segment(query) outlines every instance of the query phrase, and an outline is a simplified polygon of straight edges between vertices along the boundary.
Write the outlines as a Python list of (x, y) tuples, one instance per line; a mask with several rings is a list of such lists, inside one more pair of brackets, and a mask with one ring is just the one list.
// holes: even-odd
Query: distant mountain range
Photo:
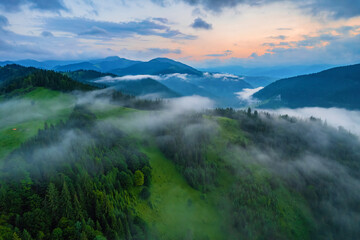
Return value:
[(8, 64), (16, 64), (28, 67), (34, 67), (42, 69), (53, 70), (63, 72), (68, 72), (80, 70), (91, 70), (106, 73), (112, 73), (120, 76), (129, 75), (149, 74), (153, 75), (177, 73), (183, 73), (195, 75), (202, 75), (202, 72), (182, 63), (166, 58), (156, 58), (146, 62), (129, 60), (124, 58), (120, 58), (116, 56), (113, 56), (102, 59), (79, 61), (45, 61), (41, 62), (29, 59), (28, 60), (8, 61), (0, 62), (0, 66), (4, 66)]
[(267, 86), (253, 95), (253, 97), (262, 101), (259, 107), (268, 108), (273, 108), (286, 107), (290, 108), (309, 107), (337, 107), (351, 109), (360, 109), (360, 64), (334, 68), (317, 73), (289, 78), (279, 80)]
[(135, 64), (142, 63), (139, 61), (135, 61), (117, 57), (107, 57), (109, 58), (95, 60), (76, 63), (65, 65), (57, 66), (53, 68), (53, 70), (57, 71), (68, 72), (66, 71), (86, 70), (92, 70), (102, 72), (111, 72), (116, 69), (120, 69), (129, 67)]
[[(282, 79), (274, 82), (272, 79), (240, 76), (218, 73), (204, 73), (184, 64), (165, 58), (159, 58), (146, 62), (139, 62), (113, 57), (95, 60), (91, 62), (65, 65), (70, 69), (77, 69), (73, 66), (96, 66), (102, 69), (108, 69), (122, 64), (127, 67), (117, 69), (107, 73), (93, 70), (79, 70), (62, 72), (63, 75), (80, 82), (99, 87), (111, 87), (127, 94), (144, 97), (155, 98), (168, 98), (197, 95), (207, 97), (214, 100), (219, 107), (238, 107), (245, 106), (243, 100), (238, 98), (241, 92), (272, 82), (272, 83), (250, 97), (259, 101), (259, 108), (275, 108), (286, 107), (290, 108), (311, 107), (338, 107), (350, 109), (360, 109), (360, 64), (334, 68), (317, 73)], [(37, 71), (37, 68), (11, 64), (0, 68), (0, 85), (3, 85), (14, 79), (21, 79)], [(23, 60), (23, 64), (36, 64), (30, 60)]]

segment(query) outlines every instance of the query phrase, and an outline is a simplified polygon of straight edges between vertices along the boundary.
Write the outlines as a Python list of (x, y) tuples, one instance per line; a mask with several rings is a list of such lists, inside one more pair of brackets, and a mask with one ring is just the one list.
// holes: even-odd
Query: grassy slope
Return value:
[(11, 105), (7, 103), (3, 105), (4, 99), (0, 102), (0, 116), (2, 116), (0, 120), (0, 159), (2, 159), (8, 154), (19, 146), (28, 139), (37, 134), (38, 129), (44, 128), (44, 122), (51, 123), (56, 123), (67, 118), (71, 112), (74, 103), (74, 99), (72, 96), (55, 91), (42, 88), (37, 88), (32, 91), (25, 94), (20, 97), (14, 98), (10, 100)]
[[(130, 128), (131, 130), (124, 128), (119, 124), (120, 129), (140, 140), (138, 145), (149, 158), (152, 169), (152, 175), (151, 196), (149, 200), (138, 200), (134, 205), (134, 210), (147, 222), (153, 239), (193, 239), (227, 239), (222, 230), (223, 223), (222, 219), (211, 198), (206, 197), (200, 192), (190, 187), (171, 161), (165, 158), (158, 148), (154, 146), (148, 147), (144, 147), (142, 140), (147, 140), (142, 133)], [(92, 105), (91, 109), (99, 119), (109, 121), (116, 126), (118, 118), (126, 119), (126, 116), (137, 113), (139, 118), (142, 114), (146, 115), (147, 111), (142, 111), (111, 105), (99, 107)], [(140, 192), (141, 188), (138, 188), (132, 193), (136, 195)]]
[(151, 196), (149, 201), (142, 201), (137, 205), (136, 210), (149, 224), (152, 235), (156, 239), (227, 239), (222, 230), (223, 223), (219, 213), (211, 200), (207, 198), (200, 192), (195, 190), (188, 185), (185, 180), (176, 169), (173, 163), (164, 157), (162, 153), (155, 147), (145, 148), (144, 152), (150, 157), (150, 163), (153, 169), (153, 177), (151, 189)]
[[(145, 147), (140, 144), (144, 142), (139, 140), (139, 147), (143, 148), (143, 152), (149, 157), (153, 176), (151, 188), (151, 196), (149, 200), (138, 200), (134, 206), (135, 210), (148, 224), (153, 239), (187, 239), (187, 237), (197, 239), (226, 239), (221, 228), (223, 223), (219, 213), (211, 200), (207, 198), (200, 192), (190, 187), (171, 161), (165, 158), (157, 147), (153, 146), (149, 147)], [(99, 108), (94, 105), (91, 109), (97, 115), (98, 119), (109, 120), (116, 125), (116, 119), (121, 118), (126, 119), (126, 116), (135, 113), (147, 115), (147, 111), (142, 111), (121, 107), (111, 106)], [(144, 136), (139, 132), (132, 130), (122, 128), (123, 131), (138, 139), (144, 140)], [(132, 193), (136, 195), (140, 192), (141, 188), (138, 188)]]

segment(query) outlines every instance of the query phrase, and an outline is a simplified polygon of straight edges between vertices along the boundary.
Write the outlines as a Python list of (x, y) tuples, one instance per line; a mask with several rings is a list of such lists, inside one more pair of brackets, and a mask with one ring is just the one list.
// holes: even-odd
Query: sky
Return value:
[(291, 65), (306, 65), (323, 64), (342, 65), (360, 63), (360, 0), (354, 0), (219, 0), (41, 0), (0, 0), (0, 60), (34, 59), (39, 60), (75, 60), (100, 58), (110, 56), (117, 56), (137, 60), (149, 60), (156, 57), (167, 57), (199, 67), (238, 65), (249, 67)]

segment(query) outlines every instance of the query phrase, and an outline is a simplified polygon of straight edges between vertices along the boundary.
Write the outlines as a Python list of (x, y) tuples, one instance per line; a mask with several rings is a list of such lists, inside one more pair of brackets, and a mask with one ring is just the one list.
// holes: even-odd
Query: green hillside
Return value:
[[(35, 88), (35, 89), (19, 97), (14, 98), (10, 100), (6, 100), (0, 101), (0, 115), (3, 116), (0, 121), (0, 159), (4, 158), (9, 153), (20, 146), (24, 142), (37, 134), (38, 129), (42, 129), (45, 122), (49, 124), (56, 124), (62, 120), (66, 121), (71, 112), (73, 107), (75, 104), (75, 99), (73, 96), (42, 88)], [(7, 108), (8, 104), (12, 106)]]
[(301, 120), (287, 116), (279, 116), (250, 110), (218, 109), (198, 111), (185, 111), (180, 104), (139, 100), (115, 91), (89, 89), (84, 85), (52, 72), (45, 71), (38, 74), (25, 76), (26, 81), (17, 83), (3, 92), (0, 104), (0, 134), (0, 239), (170, 239), (267, 239), (357, 239), (360, 233), (358, 227), (360, 198), (356, 192), (356, 187), (360, 179), (360, 144), (357, 137), (342, 129), (335, 129), (314, 118)]

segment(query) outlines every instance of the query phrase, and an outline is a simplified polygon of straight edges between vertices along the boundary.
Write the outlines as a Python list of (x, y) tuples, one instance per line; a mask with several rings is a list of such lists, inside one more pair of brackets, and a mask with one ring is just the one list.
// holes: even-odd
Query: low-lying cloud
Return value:
[(166, 80), (170, 78), (178, 78), (185, 81), (188, 79), (188, 74), (186, 74), (174, 73), (174, 74), (154, 75), (128, 75), (120, 77), (105, 76), (98, 79), (94, 80), (94, 82), (99, 83), (109, 83), (111, 84), (122, 81), (137, 81), (145, 79), (152, 79), (158, 81)]
[(277, 114), (293, 116), (298, 118), (307, 119), (311, 117), (319, 118), (324, 121), (328, 124), (336, 128), (341, 127), (345, 128), (348, 131), (360, 137), (360, 111), (354, 111), (345, 109), (337, 108), (328, 108), (310, 107), (305, 108), (291, 109), (284, 108), (275, 110), (270, 110), (266, 109), (265, 111), (271, 112)]
[(243, 89), (243, 91), (234, 93), (237, 95), (237, 96), (241, 101), (246, 103), (250, 105), (258, 102), (258, 100), (252, 97), (253, 95), (254, 94), (264, 88), (265, 87), (258, 87), (253, 89), (247, 88)]

